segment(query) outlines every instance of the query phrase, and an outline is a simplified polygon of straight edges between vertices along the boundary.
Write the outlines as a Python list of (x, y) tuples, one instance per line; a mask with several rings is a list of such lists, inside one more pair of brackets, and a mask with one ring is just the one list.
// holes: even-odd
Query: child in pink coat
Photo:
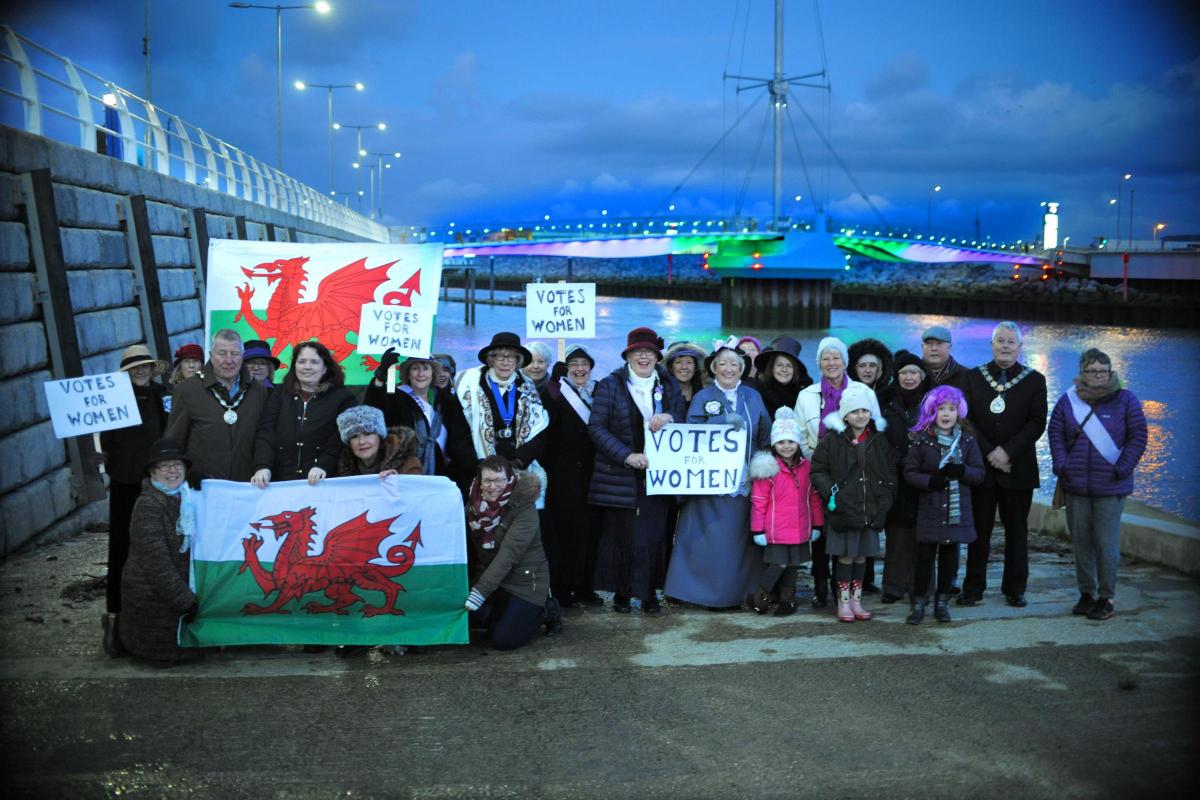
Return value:
[(751, 499), (751, 534), (756, 544), (764, 547), (763, 558), (767, 565), (757, 588), (748, 601), (758, 614), (765, 614), (769, 607), (771, 594), (778, 590), (778, 601), (774, 616), (785, 616), (795, 613), (796, 567), (811, 560), (810, 542), (819, 538), (823, 517), (821, 498), (809, 481), (809, 461), (803, 458), (799, 444), (801, 435), (798, 421), (792, 408), (783, 405), (777, 410), (771, 432), (772, 452), (763, 451), (755, 455), (750, 464), (750, 476), (753, 481)]

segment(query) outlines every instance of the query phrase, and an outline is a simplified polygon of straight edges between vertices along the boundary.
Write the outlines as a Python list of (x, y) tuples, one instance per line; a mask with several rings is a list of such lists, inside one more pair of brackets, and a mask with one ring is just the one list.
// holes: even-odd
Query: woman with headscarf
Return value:
[(202, 651), (178, 647), (177, 640), (180, 619), (194, 617), (198, 600), (189, 585), (190, 544), (196, 529), (195, 511), (190, 490), (184, 480), (190, 461), (177, 443), (162, 438), (152, 444), (146, 462), (148, 473), (132, 513), (129, 557), (123, 568), (123, 610), (119, 632), (123, 647), (135, 657), (156, 666), (168, 666), (198, 659)]
[(651, 328), (639, 327), (627, 333), (627, 344), (622, 353), (625, 363), (597, 383), (587, 431), (597, 447), (588, 502), (603, 507), (594, 588), (614, 592), (613, 611), (629, 614), (633, 597), (640, 599), (643, 613), (659, 613), (662, 609), (656, 593), (663, 580), (665, 557), (664, 543), (671, 505), (670, 497), (647, 494), (645, 476), (648, 460), (645, 454), (645, 428), (655, 433), (670, 422), (683, 420), (684, 410), (678, 384), (660, 364), (663, 342)]
[(530, 341), (526, 346), (531, 356), (529, 361), (521, 370), (523, 375), (531, 381), (538, 392), (542, 392), (550, 380), (550, 369), (555, 360), (550, 347), (546, 343), (538, 341)]
[(457, 368), (455, 359), (450, 354), (444, 353), (436, 353), (431, 356), (442, 368), (435, 378), (435, 385), (440, 389), (444, 389), (453, 392)]
[(916, 527), (918, 507), (918, 491), (903, 476), (904, 460), (914, 438), (909, 433), (920, 419), (922, 399), (930, 387), (928, 371), (923, 361), (908, 350), (900, 350), (895, 354), (893, 379), (880, 398), (882, 416), (886, 423), (885, 435), (897, 455), (898, 485), (897, 496), (888, 513), (886, 524), (886, 545), (881, 602), (889, 605), (912, 593), (917, 550)]
[[(821, 376), (819, 381), (801, 390), (797, 397), (795, 412), (802, 426), (804, 440), (801, 444), (804, 456), (811, 459), (819, 440), (828, 432), (823, 418), (839, 410), (842, 393), (851, 385), (863, 385), (847, 376), (847, 369), (850, 362), (847, 346), (837, 337), (825, 337), (819, 342), (816, 355), (818, 368)], [(827, 607), (831, 575), (826, 548), (826, 537), (822, 536), (814, 542), (812, 549), (814, 586), (812, 604), (816, 607)], [(870, 392), (868, 403), (872, 418), (881, 420), (879, 431), (885, 429), (875, 392)]]
[(1148, 431), (1141, 404), (1133, 393), (1123, 388), (1108, 354), (1091, 347), (1080, 357), (1080, 372), (1073, 385), (1055, 404), (1048, 426), (1053, 471), (1064, 488), (1067, 525), (1072, 537), (1080, 599), (1071, 612), (1097, 621), (1112, 618), (1119, 562), (1121, 517), (1126, 499), (1133, 489), (1133, 475), (1147, 447)]
[(108, 655), (116, 657), (122, 653), (118, 631), (122, 602), (122, 574), (129, 553), (131, 518), (135, 504), (143, 488), (147, 462), (153, 446), (161, 437), (168, 418), (169, 391), (154, 378), (167, 370), (165, 362), (154, 359), (145, 345), (133, 345), (122, 352), (119, 369), (129, 374), (141, 421), (139, 425), (106, 431), (101, 434), (101, 451), (96, 454), (97, 463), (105, 464), (110, 477), (109, 506), (108, 564), (106, 582), (106, 613), (102, 616), (103, 648)]
[(762, 571), (762, 557), (750, 535), (750, 472), (748, 465), (754, 453), (770, 446), (771, 420), (757, 391), (746, 383), (750, 369), (750, 357), (739, 351), (731, 338), (714, 342), (714, 349), (705, 362), (705, 369), (714, 379), (714, 383), (695, 395), (688, 412), (687, 422), (731, 426), (745, 436), (745, 462), (741, 484), (732, 494), (692, 496), (685, 498), (680, 515), (665, 591), (669, 596), (716, 610), (739, 606), (755, 586)]
[(545, 385), (543, 400), (550, 417), (550, 424), (546, 434), (545, 467), (548, 478), (542, 540), (549, 561), (552, 591), (561, 606), (571, 608), (583, 605), (603, 605), (603, 600), (591, 589), (599, 536), (598, 515), (587, 504), (595, 457), (595, 446), (588, 432), (596, 384), (592, 374), (595, 362), (589, 348), (582, 344), (567, 344), (565, 352), (566, 375)]
[(798, 394), (804, 388), (812, 384), (812, 380), (799, 357), (803, 345), (791, 336), (781, 336), (772, 341), (755, 359), (757, 374), (756, 386), (772, 419), (779, 408), (785, 406), (794, 409)]
[(689, 405), (694, 395), (704, 387), (702, 364), (706, 354), (699, 346), (691, 342), (682, 341), (674, 343), (667, 349), (664, 361), (666, 368), (679, 384), (684, 401)]

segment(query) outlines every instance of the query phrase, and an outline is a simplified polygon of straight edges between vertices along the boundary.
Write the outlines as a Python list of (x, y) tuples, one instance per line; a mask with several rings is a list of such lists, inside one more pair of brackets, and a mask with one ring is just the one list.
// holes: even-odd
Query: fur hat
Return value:
[(349, 440), (356, 435), (366, 433), (375, 433), (383, 439), (387, 437), (387, 431), (383, 412), (375, 407), (367, 405), (359, 405), (347, 409), (337, 417), (337, 424), (340, 437), (344, 444), (349, 444)]
[(782, 406), (775, 412), (775, 418), (770, 431), (770, 440), (772, 447), (780, 441), (789, 440), (800, 444), (801, 440), (800, 428), (794, 410), (786, 406)]
[(838, 410), (825, 416), (823, 422), (826, 428), (840, 432), (847, 430), (845, 418), (851, 412), (862, 409), (870, 411), (877, 431), (882, 431), (886, 429), (886, 423), (880, 416), (876, 415), (877, 401), (872, 390), (861, 383), (856, 381), (851, 381), (842, 393)]
[(827, 349), (833, 349), (838, 352), (842, 359), (847, 372), (849, 373), (851, 366), (847, 347), (844, 342), (836, 337), (829, 336), (820, 340), (816, 352), (816, 357), (819, 371), (819, 364), (821, 356)]
[(855, 367), (864, 356), (873, 356), (881, 363), (875, 385), (871, 388), (878, 390), (883, 388), (890, 382), (892, 374), (891, 370), (893, 357), (891, 352), (882, 341), (872, 338), (866, 338), (853, 343), (848, 349), (849, 361), (846, 368), (852, 378), (858, 380), (857, 373)]

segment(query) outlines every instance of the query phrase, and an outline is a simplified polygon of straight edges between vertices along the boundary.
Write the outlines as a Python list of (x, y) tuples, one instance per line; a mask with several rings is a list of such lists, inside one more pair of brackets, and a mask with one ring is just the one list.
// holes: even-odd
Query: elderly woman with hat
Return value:
[(344, 410), (337, 418), (338, 434), (345, 447), (339, 459), (336, 473), (338, 477), (378, 474), (382, 479), (393, 475), (424, 475), (423, 465), (420, 459), (417, 435), (411, 428), (400, 426), (388, 429), (385, 425), (383, 412), (371, 405), (357, 405)]
[[(800, 391), (794, 409), (802, 427), (803, 440), (801, 445), (804, 456), (811, 459), (818, 443), (828, 432), (823, 419), (839, 410), (842, 394), (851, 386), (865, 386), (847, 374), (850, 361), (847, 345), (836, 337), (825, 337), (818, 344), (816, 357), (821, 379)], [(825, 540), (822, 536), (815, 541), (812, 549), (814, 590), (811, 603), (816, 607), (825, 607), (828, 602), (829, 583), (831, 574), (825, 547)], [(870, 391), (869, 408), (872, 418), (881, 420), (881, 429), (887, 425), (883, 423), (878, 401), (874, 393)]]
[(280, 359), (274, 356), (267, 342), (263, 340), (247, 340), (244, 344), (243, 361), (252, 378), (270, 389), (274, 388), (273, 379), (274, 375), (282, 366)]
[(272, 480), (306, 480), (313, 485), (335, 471), (341, 447), (336, 420), (343, 411), (357, 403), (355, 397), (344, 384), (344, 372), (325, 345), (315, 341), (298, 344), (293, 350), (290, 368), (279, 387), (271, 393), (259, 423), (254, 452), (256, 471), (250, 482), (265, 489)]
[(669, 372), (679, 384), (684, 402), (690, 405), (695, 394), (704, 388), (705, 383), (703, 378), (702, 365), (707, 353), (698, 345), (692, 342), (682, 341), (673, 343), (666, 351), (664, 363)]
[(101, 437), (101, 451), (96, 454), (97, 462), (105, 464), (110, 477), (108, 568), (106, 583), (106, 613), (102, 618), (104, 651), (113, 656), (120, 655), (120, 642), (117, 630), (119, 615), (122, 610), (122, 573), (129, 551), (131, 517), (135, 503), (141, 491), (147, 463), (152, 451), (152, 446), (162, 435), (167, 423), (170, 397), (167, 389), (154, 379), (166, 371), (166, 362), (155, 360), (145, 345), (134, 345), (122, 351), (119, 369), (129, 375), (141, 420), (139, 425), (102, 432)]
[(663, 342), (651, 328), (639, 327), (630, 331), (622, 355), (625, 363), (597, 383), (587, 429), (597, 449), (587, 501), (602, 508), (601, 529), (594, 582), (595, 588), (614, 593), (613, 611), (629, 614), (633, 597), (640, 599), (643, 613), (655, 614), (662, 610), (655, 591), (662, 585), (665, 557), (664, 542), (669, 522), (670, 497), (646, 494), (645, 471), (649, 463), (645, 451), (645, 428), (655, 432), (671, 422), (683, 420), (684, 408), (678, 384), (661, 364)]
[[(761, 556), (749, 535), (751, 474), (744, 468), (741, 485), (732, 494), (715, 496), (693, 496), (685, 499), (680, 515), (665, 591), (669, 596), (717, 610), (737, 606), (754, 588), (762, 569)], [(744, 431), (746, 466), (755, 452), (770, 447), (771, 420), (758, 392), (745, 382), (749, 375), (751, 358), (738, 350), (735, 339), (717, 340), (704, 365), (715, 382), (696, 395), (689, 408), (687, 422), (730, 425), (737, 431)]]
[(179, 619), (194, 616), (198, 601), (188, 584), (190, 541), (195, 532), (195, 513), (190, 492), (185, 482), (185, 475), (190, 462), (180, 446), (171, 440), (163, 439), (155, 442), (149, 450), (146, 465), (148, 472), (132, 514), (129, 558), (123, 569), (123, 610), (119, 632), (123, 647), (135, 657), (158, 666), (166, 666), (197, 659), (201, 652), (179, 647), (177, 643)]
[(757, 374), (756, 387), (762, 397), (764, 405), (773, 420), (777, 410), (782, 407), (794, 408), (799, 392), (813, 383), (799, 356), (802, 346), (798, 340), (787, 335), (775, 338), (755, 359)]
[(565, 351), (566, 374), (556, 381), (550, 381), (543, 392), (543, 399), (551, 420), (546, 436), (545, 467), (549, 482), (543, 519), (542, 542), (549, 560), (552, 590), (561, 606), (600, 605), (604, 602), (591, 589), (599, 538), (598, 515), (592, 513), (587, 504), (596, 451), (588, 430), (597, 382), (592, 376), (595, 360), (589, 348), (582, 344), (567, 344)]
[(203, 366), (205, 358), (203, 348), (197, 343), (186, 343), (178, 348), (175, 353), (171, 372), (168, 379), (168, 383), (172, 387), (200, 372)]
[[(473, 453), (466, 439), (466, 424), (460, 404), (452, 392), (438, 387), (438, 380), (443, 371), (442, 363), (433, 357), (409, 357), (397, 365), (396, 392), (388, 393), (386, 383), (389, 368), (397, 363), (398, 355), (390, 347), (381, 358), (380, 365), (365, 392), (364, 403), (382, 410), (388, 431), (406, 427), (415, 433), (423, 474), (456, 477), (465, 485), (474, 466)], [(463, 462), (462, 468), (458, 470), (456, 462)]]

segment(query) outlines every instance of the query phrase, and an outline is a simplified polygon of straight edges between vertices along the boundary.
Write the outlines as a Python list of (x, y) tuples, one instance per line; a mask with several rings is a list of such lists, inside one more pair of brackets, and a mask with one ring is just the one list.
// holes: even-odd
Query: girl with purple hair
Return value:
[(930, 391), (922, 401), (919, 420), (912, 430), (916, 437), (905, 458), (903, 473), (905, 480), (920, 492), (916, 525), (918, 548), (910, 613), (905, 622), (915, 626), (924, 618), (935, 560), (938, 565), (934, 615), (938, 622), (951, 622), (948, 605), (956, 565), (959, 544), (973, 542), (975, 538), (970, 492), (964, 490), (964, 485), (978, 485), (984, 480), (985, 470), (979, 445), (966, 423), (967, 405), (963, 392), (951, 386), (943, 385)]

